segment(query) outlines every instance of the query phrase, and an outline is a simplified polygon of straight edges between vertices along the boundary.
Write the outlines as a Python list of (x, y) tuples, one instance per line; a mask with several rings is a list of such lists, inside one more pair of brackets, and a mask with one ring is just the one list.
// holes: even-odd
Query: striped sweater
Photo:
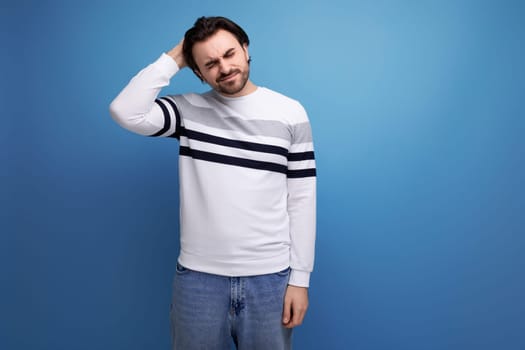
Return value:
[(110, 105), (110, 112), (115, 121), (128, 130), (145, 136), (170, 137), (179, 140), (180, 224), (181, 251), (178, 260), (183, 266), (199, 271), (228, 276), (244, 276), (272, 273), (291, 266), (290, 284), (307, 287), (314, 262), (316, 181), (316, 172), (311, 131), (306, 112), (298, 102), (266, 88), (258, 87), (253, 93), (240, 97), (226, 97), (212, 90), (202, 94), (187, 94), (158, 97), (161, 89), (166, 86), (179, 69), (174, 59), (163, 53), (159, 59), (138, 73), (121, 92)]

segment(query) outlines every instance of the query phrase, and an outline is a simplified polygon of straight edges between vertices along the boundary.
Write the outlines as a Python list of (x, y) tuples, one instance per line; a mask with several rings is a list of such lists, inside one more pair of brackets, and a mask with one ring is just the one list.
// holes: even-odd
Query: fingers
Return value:
[(283, 319), (282, 321), (285, 326), (291, 322), (292, 312), (292, 303), (291, 299), (285, 298), (284, 306), (283, 311)]
[(286, 293), (284, 302), (283, 313), (283, 326), (286, 328), (292, 328), (301, 325), (304, 319), (308, 306), (308, 300), (307, 289), (289, 286)]
[(176, 46), (166, 53), (170, 56), (175, 60), (180, 69), (184, 68), (186, 66), (186, 62), (184, 58), (183, 51), (183, 47), (184, 39), (182, 39)]
[[(285, 328), (293, 328), (302, 324), (306, 313), (307, 308), (304, 306), (299, 306), (292, 304), (291, 311), (291, 317), (287, 317), (287, 315), (283, 315), (283, 324)], [(288, 322), (285, 321), (288, 320)]]
[(293, 310), (292, 313), (293, 317), (292, 318), (292, 322), (294, 327), (302, 324), (306, 313), (306, 306), (301, 306), (291, 309)]

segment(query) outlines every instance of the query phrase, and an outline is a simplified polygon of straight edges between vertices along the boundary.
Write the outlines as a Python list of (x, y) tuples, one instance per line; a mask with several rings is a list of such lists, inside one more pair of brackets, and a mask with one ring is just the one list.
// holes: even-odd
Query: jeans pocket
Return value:
[(179, 275), (188, 273), (190, 270), (183, 266), (179, 263), (177, 261), (176, 268), (176, 273), (179, 274)]

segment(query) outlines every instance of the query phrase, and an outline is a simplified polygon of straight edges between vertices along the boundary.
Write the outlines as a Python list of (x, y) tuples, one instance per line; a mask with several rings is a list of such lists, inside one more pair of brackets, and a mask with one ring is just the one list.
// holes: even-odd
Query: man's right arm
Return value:
[(172, 136), (178, 133), (177, 127), (180, 123), (177, 108), (172, 98), (168, 97), (157, 98), (162, 88), (168, 85), (171, 78), (182, 68), (186, 66), (182, 53), (182, 40), (179, 44), (137, 74), (110, 104), (110, 114), (115, 121), (124, 128), (139, 134), (149, 136)]
[(182, 49), (183, 47), (184, 39), (182, 39), (174, 48), (167, 52), (167, 55), (171, 57), (177, 64), (180, 70), (181, 69), (185, 67), (186, 67), (186, 61), (185, 61)]

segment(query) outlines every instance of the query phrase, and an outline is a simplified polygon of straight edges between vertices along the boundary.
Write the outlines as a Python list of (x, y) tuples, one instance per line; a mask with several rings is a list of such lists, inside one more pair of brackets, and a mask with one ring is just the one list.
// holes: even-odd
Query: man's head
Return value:
[(242, 28), (227, 18), (221, 17), (201, 17), (195, 22), (194, 26), (187, 31), (184, 38), (183, 52), (186, 63), (198, 77), (220, 93), (233, 96), (240, 95), (248, 82), (250, 58), (248, 52), (249, 38)]

